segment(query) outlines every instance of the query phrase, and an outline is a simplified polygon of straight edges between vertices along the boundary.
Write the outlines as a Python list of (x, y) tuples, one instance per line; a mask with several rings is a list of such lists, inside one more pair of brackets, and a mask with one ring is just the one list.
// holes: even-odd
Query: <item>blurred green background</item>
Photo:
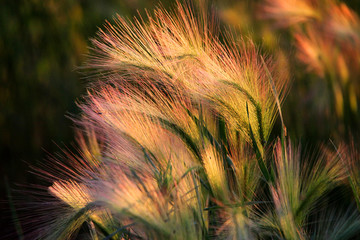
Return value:
[[(74, 124), (65, 115), (78, 114), (79, 110), (75, 103), (85, 93), (86, 81), (76, 68), (85, 63), (90, 39), (103, 24), (106, 18), (110, 20), (116, 13), (130, 17), (137, 14), (137, 10), (144, 14), (144, 8), (153, 9), (160, 1), (150, 0), (43, 0), (3, 0), (0, 4), (0, 120), (0, 164), (1, 184), (0, 207), (5, 213), (1, 219), (0, 225), (2, 229), (13, 230), (13, 225), (9, 220), (11, 216), (8, 203), (9, 189), (21, 189), (18, 185), (24, 185), (37, 182), (29, 166), (35, 166), (49, 155), (59, 151), (59, 146), (72, 145), (74, 141)], [(336, 122), (332, 123), (331, 115), (326, 108), (326, 94), (322, 90), (327, 87), (313, 75), (299, 71), (290, 73), (292, 86), (283, 110), (286, 124), (291, 136), (303, 140), (308, 143), (315, 143), (326, 140), (331, 136)], [(269, 53), (280, 54), (285, 51), (286, 57), (295, 63), (290, 69), (298, 66), (293, 55), (294, 51), (292, 43), (286, 31), (276, 31), (270, 28), (268, 24), (255, 19), (256, 8), (262, 1), (245, 0), (241, 1), (224, 0), (222, 1), (209, 1), (222, 24), (229, 25), (236, 31), (252, 36)], [(358, 0), (344, 1), (359, 13), (360, 5)], [(175, 1), (161, 1), (165, 8), (174, 5)], [(279, 131), (278, 124), (273, 132)], [(359, 127), (353, 131), (358, 134)], [(6, 187), (6, 181), (11, 188)], [(11, 195), (16, 193), (12, 190)]]

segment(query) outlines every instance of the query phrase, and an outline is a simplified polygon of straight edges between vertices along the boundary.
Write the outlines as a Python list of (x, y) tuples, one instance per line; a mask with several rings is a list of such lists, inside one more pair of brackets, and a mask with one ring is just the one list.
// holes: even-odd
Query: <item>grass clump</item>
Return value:
[[(43, 171), (53, 182), (47, 191), (56, 199), (43, 210), (52, 212), (47, 221), (42, 222), (36, 234), (40, 239), (72, 239), (85, 224), (92, 239), (318, 239), (328, 236), (333, 239), (351, 239), (359, 233), (359, 211), (352, 208), (338, 212), (331, 204), (334, 189), (350, 185), (359, 204), (359, 174), (355, 167), (350, 167), (347, 172), (345, 166), (356, 166), (354, 158), (344, 160), (338, 152), (320, 146), (312, 155), (305, 152), (288, 138), (280, 107), (288, 90), (288, 75), (279, 70), (278, 62), (263, 54), (250, 39), (237, 39), (230, 34), (221, 34), (210, 16), (193, 11), (191, 7), (178, 3), (176, 9), (170, 13), (161, 8), (131, 23), (118, 16), (113, 24), (107, 23), (92, 41), (93, 49), (86, 67), (94, 81), (80, 106), (84, 114), (76, 120), (79, 127), (79, 154), (66, 154), (67, 163), (52, 163), (62, 176)], [(306, 11), (299, 11), (283, 1), (268, 2), (264, 10), (278, 21), (291, 16), (287, 24), (299, 24), (308, 21), (321, 21), (310, 0), (299, 3)], [(270, 134), (278, 113), (282, 120), (282, 134), (277, 140), (270, 141)]]

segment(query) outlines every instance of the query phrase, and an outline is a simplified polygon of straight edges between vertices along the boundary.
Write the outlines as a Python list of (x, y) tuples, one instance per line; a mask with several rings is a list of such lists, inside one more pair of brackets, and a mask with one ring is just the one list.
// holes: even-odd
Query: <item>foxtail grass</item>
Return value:
[[(55, 200), (47, 209), (51, 212), (47, 223), (43, 222), (35, 232), (40, 239), (71, 239), (86, 228), (93, 239), (308, 239), (312, 232), (310, 219), (317, 207), (336, 186), (346, 178), (336, 154), (333, 159), (327, 158), (321, 148), (318, 155), (305, 156), (299, 153), (287, 137), (285, 125), (281, 110), (281, 105), (288, 89), (288, 80), (271, 57), (263, 54), (251, 40), (246, 38), (236, 39), (229, 33), (221, 34), (211, 17), (184, 4), (178, 3), (173, 13), (159, 8), (143, 17), (139, 17), (130, 22), (119, 16), (105, 26), (92, 41), (92, 53), (85, 68), (90, 74), (89, 79), (96, 79), (90, 86), (83, 102), (78, 104), (83, 114), (74, 120), (78, 126), (78, 153), (65, 152), (65, 163), (55, 159), (48, 170), (38, 170), (52, 182), (47, 191)], [(283, 135), (275, 143), (268, 140), (277, 115), (281, 118)], [(354, 222), (343, 220), (348, 238), (358, 233), (352, 229), (358, 226), (357, 215)], [(304, 17), (293, 21), (303, 21)]]

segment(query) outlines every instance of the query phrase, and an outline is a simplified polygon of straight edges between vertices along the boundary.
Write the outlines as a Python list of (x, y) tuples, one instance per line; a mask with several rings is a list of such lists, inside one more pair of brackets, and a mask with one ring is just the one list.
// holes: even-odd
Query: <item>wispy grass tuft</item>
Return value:
[[(315, 215), (316, 207), (322, 204), (334, 188), (345, 182), (346, 175), (338, 155), (327, 152), (323, 149), (312, 155), (304, 154), (286, 138), (286, 129), (280, 106), (288, 89), (288, 81), (279, 70), (278, 63), (262, 52), (251, 40), (244, 37), (237, 40), (233, 35), (218, 32), (219, 27), (202, 11), (195, 11), (189, 6), (178, 2), (175, 10), (169, 12), (160, 7), (143, 17), (135, 18), (132, 23), (117, 15), (112, 24), (108, 22), (92, 41), (93, 47), (86, 69), (90, 70), (91, 77), (98, 80), (91, 85), (81, 105), (82, 115), (74, 121), (79, 125), (78, 136), (79, 153), (65, 152), (65, 161), (54, 160), (50, 169), (37, 170), (53, 183), (47, 189), (48, 194), (57, 200), (50, 203), (49, 223), (42, 222), (38, 228), (39, 238), (50, 239), (71, 239), (76, 237), (77, 233), (88, 229), (92, 239), (300, 239), (309, 239), (310, 235), (318, 236), (320, 231), (307, 226)], [(289, 23), (294, 24), (319, 18), (313, 1), (292, 1), (296, 6), (280, 1), (267, 4), (268, 17), (276, 17), (278, 21), (296, 12)], [(330, 222), (324, 234), (330, 233), (330, 228), (334, 226), (334, 233), (344, 230), (343, 236), (352, 236), (357, 233), (356, 226), (358, 215), (337, 218), (346, 225), (342, 228)], [(274, 143), (269, 141), (276, 116), (280, 115), (283, 135)], [(354, 174), (353, 187), (358, 183)], [(351, 225), (348, 219), (354, 219), (355, 223)]]

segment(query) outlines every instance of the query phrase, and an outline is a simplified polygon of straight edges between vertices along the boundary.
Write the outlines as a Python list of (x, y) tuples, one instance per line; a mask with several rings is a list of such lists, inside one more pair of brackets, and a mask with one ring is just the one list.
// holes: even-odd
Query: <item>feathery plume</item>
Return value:
[(264, 224), (278, 224), (266, 226), (272, 228), (286, 239), (307, 239), (305, 224), (308, 217), (316, 203), (340, 182), (345, 176), (340, 159), (335, 156), (330, 160), (325, 153), (318, 154), (316, 162), (305, 161), (301, 155), (299, 150), (294, 150), (290, 142), (286, 145), (282, 146), (279, 140), (275, 147), (275, 162), (277, 175), (275, 185), (270, 187), (274, 203), (275, 211), (265, 215)]
[(227, 233), (233, 237), (252, 238), (254, 204), (250, 204), (255, 198), (260, 179), (260, 171), (266, 171), (265, 152), (268, 140), (277, 112), (276, 102), (282, 101), (287, 88), (287, 80), (270, 57), (263, 57), (255, 45), (249, 40), (235, 41), (234, 37), (223, 35), (224, 41), (220, 41), (220, 35), (206, 16), (195, 17), (189, 6), (183, 7), (179, 2), (175, 13), (171, 14), (161, 8), (156, 9), (153, 16), (148, 14), (146, 20), (139, 18), (130, 23), (118, 15), (113, 26), (109, 22), (93, 41), (94, 48), (87, 67), (100, 82), (89, 90), (84, 103), (79, 105), (84, 114), (77, 122), (85, 131), (85, 136), (79, 138), (80, 156), (75, 157), (67, 154), (72, 166), (63, 169), (65, 178), (57, 177), (48, 190), (53, 196), (58, 198), (70, 208), (69, 220), (73, 223), (71, 229), (65, 228), (50, 237), (64, 236), (68, 238), (85, 223), (91, 224), (94, 235), (110, 238), (192, 239), (222, 236)]
[(291, 26), (297, 24), (314, 20), (321, 18), (321, 14), (318, 10), (319, 1), (315, 0), (266, 0), (261, 10), (261, 18), (274, 20), (277, 27), (281, 27), (282, 28)]

